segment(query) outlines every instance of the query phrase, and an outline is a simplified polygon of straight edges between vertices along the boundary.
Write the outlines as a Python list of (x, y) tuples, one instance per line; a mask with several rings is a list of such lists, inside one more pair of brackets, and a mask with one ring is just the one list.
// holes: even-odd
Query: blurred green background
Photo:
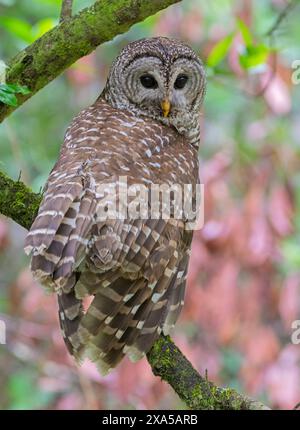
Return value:
[[(269, 38), (267, 34), (288, 2), (281, 0), (212, 0), (186, 0), (132, 27), (129, 32), (98, 48), (95, 52), (79, 61), (20, 108), (0, 125), (0, 169), (15, 179), (19, 177), (36, 191), (41, 190), (58, 155), (65, 131), (73, 116), (96, 99), (103, 88), (110, 65), (122, 47), (130, 41), (153, 35), (162, 35), (182, 39), (192, 46), (207, 65), (208, 87), (202, 114), (202, 144), (199, 151), (201, 180), (205, 185), (205, 227), (194, 236), (185, 309), (174, 332), (175, 340), (200, 372), (207, 370), (209, 378), (221, 385), (233, 387), (267, 403), (273, 408), (292, 408), (300, 399), (300, 345), (292, 345), (291, 338), (293, 321), (300, 319), (300, 254), (299, 249), (300, 215), (300, 86), (292, 83), (293, 62), (300, 59), (300, 6), (298, 1)], [(79, 371), (66, 353), (59, 331), (54, 297), (46, 296), (42, 288), (32, 280), (22, 248), (25, 230), (3, 217), (0, 221), (0, 319), (7, 323), (7, 345), (0, 345), (0, 409), (16, 409), (155, 408), (184, 408), (170, 388), (153, 376), (145, 359), (134, 365), (126, 361), (107, 378), (100, 377), (92, 364), (86, 362)], [(6, 62), (19, 51), (58, 23), (61, 0), (0, 0), (0, 58)], [(74, 0), (74, 12), (91, 5), (92, 1)]]

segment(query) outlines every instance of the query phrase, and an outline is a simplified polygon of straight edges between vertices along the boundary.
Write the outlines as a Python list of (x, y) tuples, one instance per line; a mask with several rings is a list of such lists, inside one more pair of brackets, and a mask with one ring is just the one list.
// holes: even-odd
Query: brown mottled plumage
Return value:
[[(185, 229), (185, 220), (173, 217), (153, 219), (101, 219), (99, 209), (104, 184), (120, 184), (125, 176), (128, 185), (138, 184), (196, 184), (198, 180), (199, 111), (203, 96), (205, 82), (203, 69), (200, 61), (190, 48), (178, 42), (163, 38), (153, 38), (134, 42), (126, 47), (113, 65), (105, 90), (94, 104), (80, 113), (68, 128), (59, 158), (48, 179), (39, 213), (26, 239), (25, 251), (32, 254), (31, 270), (40, 282), (58, 294), (60, 324), (68, 350), (79, 360), (86, 356), (95, 362), (103, 374), (109, 371), (127, 354), (133, 359), (139, 358), (148, 351), (161, 332), (167, 333), (176, 321), (183, 304), (186, 276), (192, 233)], [(144, 88), (140, 83), (141, 72), (153, 75), (159, 88)], [(188, 75), (187, 88), (175, 90), (178, 73)], [(162, 115), (161, 101), (167, 97), (171, 103), (170, 115)], [(93, 301), (87, 310), (83, 311), (82, 298), (93, 295)]]

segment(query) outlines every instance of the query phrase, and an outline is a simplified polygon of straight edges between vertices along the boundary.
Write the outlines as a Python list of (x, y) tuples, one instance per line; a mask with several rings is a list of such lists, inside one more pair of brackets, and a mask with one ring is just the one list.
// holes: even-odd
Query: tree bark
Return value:
[[(81, 57), (88, 54), (100, 44), (127, 30), (131, 25), (164, 8), (177, 2), (177, 0), (118, 0), (114, 1), (106, 0), (99, 0), (91, 7), (84, 10), (76, 16), (67, 19), (18, 54), (8, 64), (9, 68), (6, 78), (7, 83), (15, 83), (28, 86), (31, 91), (29, 95), (18, 96), (19, 106), (30, 97), (50, 82), (75, 61)], [(148, 360), (155, 375), (159, 376), (169, 384), (190, 409), (269, 409), (264, 405), (238, 393), (234, 389), (224, 388), (219, 388), (198, 373), (169, 337), (160, 336), (147, 355)], [(37, 213), (41, 198), (41, 194), (35, 194), (24, 184), (20, 180), (14, 181), (0, 171), (0, 213), (12, 219), (25, 228), (29, 229)], [(15, 108), (0, 103), (0, 122), (12, 112)]]
[[(211, 409), (230, 409), (237, 410), (244, 409), (248, 410), (261, 409), (270, 409), (261, 403), (238, 393), (234, 390), (229, 388), (221, 388), (216, 386), (198, 373), (191, 364), (174, 343), (169, 336), (166, 337), (161, 335), (147, 355), (147, 358), (154, 374), (164, 380), (171, 385), (180, 398), (189, 408), (194, 410)], [(41, 199), (41, 194), (35, 194), (21, 181), (14, 181), (6, 176), (4, 173), (0, 172), (0, 213), (10, 218), (27, 229), (29, 229), (36, 216)]]
[(265, 405), (244, 395), (239, 394), (238, 392), (230, 388), (221, 388), (216, 386), (206, 378), (202, 377), (194, 368), (188, 360), (182, 353), (169, 336), (166, 337), (161, 335), (147, 355), (148, 360), (154, 375), (159, 376), (170, 385), (171, 385), (182, 401), (192, 410), (268, 410), (269, 408)]

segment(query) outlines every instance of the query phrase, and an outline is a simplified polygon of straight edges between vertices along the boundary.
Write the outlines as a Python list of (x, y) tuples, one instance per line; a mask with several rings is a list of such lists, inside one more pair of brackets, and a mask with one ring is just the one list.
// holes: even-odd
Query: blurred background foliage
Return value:
[[(74, 115), (95, 100), (103, 87), (111, 63), (122, 47), (130, 41), (146, 36), (163, 35), (179, 38), (192, 45), (207, 65), (208, 88), (202, 116), (202, 144), (199, 151), (201, 180), (205, 185), (205, 225), (194, 237), (185, 308), (174, 333), (175, 340), (198, 370), (203, 372), (207, 369), (208, 377), (218, 384), (233, 387), (267, 403), (274, 408), (293, 408), (300, 400), (300, 345), (291, 344), (292, 322), (300, 318), (300, 256), (299, 247), (300, 225), (300, 86), (292, 83), (293, 62), (300, 59), (300, 5), (296, 2), (277, 28), (268, 34), (281, 12), (288, 5), (286, 0), (186, 0), (136, 25), (127, 33), (100, 47), (92, 54), (83, 58), (14, 113), (0, 125), (0, 168), (14, 178), (20, 177), (37, 192), (41, 189), (56, 159), (67, 126)], [(0, 221), (0, 318), (7, 323), (7, 345), (0, 345), (0, 409), (48, 408), (52, 409), (179, 408), (184, 407), (170, 388), (153, 376), (145, 359), (134, 365), (126, 361), (108, 377), (101, 378), (91, 363), (86, 363), (78, 370), (66, 352), (58, 327), (55, 298), (49, 296), (32, 280), (22, 248), (25, 230), (3, 217)], [(61, 0), (0, 0), (0, 59), (6, 61), (58, 23)], [(74, 0), (74, 11), (90, 5), (92, 1)]]

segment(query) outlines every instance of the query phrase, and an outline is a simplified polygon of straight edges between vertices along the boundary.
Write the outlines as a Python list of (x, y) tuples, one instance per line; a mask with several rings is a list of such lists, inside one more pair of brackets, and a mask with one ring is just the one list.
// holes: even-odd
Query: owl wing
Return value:
[[(126, 353), (138, 358), (148, 350), (163, 329), (166, 333), (176, 320), (182, 305), (189, 248), (190, 237), (184, 240), (184, 235), (192, 236), (184, 230), (184, 224), (181, 220), (149, 219), (136, 219), (114, 220), (104, 223), (97, 221), (99, 185), (117, 181), (120, 175), (128, 175), (132, 180), (149, 182), (162, 179), (160, 164), (164, 159), (164, 154), (174, 135), (170, 135), (159, 124), (143, 121), (123, 112), (115, 110), (102, 101), (99, 106), (92, 107), (80, 114), (67, 131), (65, 141), (58, 161), (50, 175), (38, 215), (26, 239), (25, 250), (32, 255), (31, 267), (35, 277), (58, 293), (60, 323), (67, 347), (72, 354), (79, 359), (85, 354), (95, 361), (103, 374), (116, 365)], [(83, 314), (82, 299), (86, 294), (95, 296), (87, 312)], [(168, 153), (169, 160), (174, 160), (174, 155)], [(142, 128), (136, 123), (142, 121)], [(170, 169), (175, 170), (170, 161)]]

